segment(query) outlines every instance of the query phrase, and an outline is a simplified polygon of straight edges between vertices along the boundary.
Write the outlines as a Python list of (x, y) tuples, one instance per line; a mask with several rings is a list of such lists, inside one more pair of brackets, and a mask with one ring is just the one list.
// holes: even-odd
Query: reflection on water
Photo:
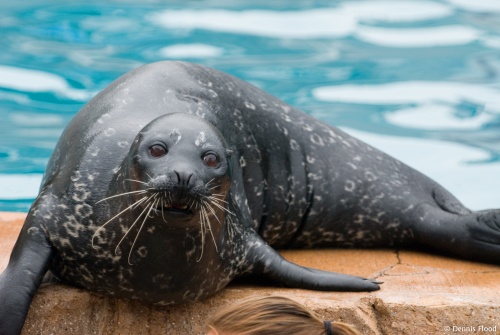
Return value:
[(166, 59), (179, 59), (197, 62), (228, 72), (252, 83), (326, 122), (340, 127), (426, 173), (448, 188), (472, 208), (500, 207), (500, 124), (500, 2), (492, 0), (407, 1), (403, 0), (365, 1), (241, 1), (230, 4), (224, 1), (152, 1), (137, 3), (123, 0), (104, 3), (96, 1), (77, 4), (63, 4), (58, 1), (29, 0), (21, 2), (9, 1), (0, 2), (0, 119), (0, 210), (27, 211), (36, 194), (47, 161), (63, 128), (82, 105), (119, 75), (144, 63)]

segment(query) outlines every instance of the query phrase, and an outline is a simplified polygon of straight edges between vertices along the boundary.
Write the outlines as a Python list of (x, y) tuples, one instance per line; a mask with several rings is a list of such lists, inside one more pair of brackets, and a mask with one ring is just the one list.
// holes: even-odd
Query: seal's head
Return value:
[(183, 113), (176, 113), (162, 116), (157, 118), (144, 127), (137, 136), (129, 154), (130, 187), (132, 191), (145, 191), (136, 193), (136, 197), (142, 207), (150, 206), (156, 214), (160, 214), (168, 224), (186, 226), (198, 224), (198, 217), (213, 215), (219, 209), (223, 209), (230, 186), (230, 167), (229, 158), (231, 153), (224, 138), (215, 126), (199, 117)]

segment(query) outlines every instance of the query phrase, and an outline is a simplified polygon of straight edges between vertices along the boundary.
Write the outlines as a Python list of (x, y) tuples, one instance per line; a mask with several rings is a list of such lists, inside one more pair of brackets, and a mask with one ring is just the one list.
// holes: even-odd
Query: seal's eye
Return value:
[(219, 163), (219, 159), (217, 155), (213, 153), (208, 153), (203, 156), (203, 161), (208, 167), (212, 167), (213, 168), (217, 167)]
[(158, 158), (163, 156), (166, 155), (167, 151), (167, 149), (163, 146), (159, 144), (155, 144), (151, 146), (150, 146), (148, 150), (149, 150), (149, 155), (154, 158)]

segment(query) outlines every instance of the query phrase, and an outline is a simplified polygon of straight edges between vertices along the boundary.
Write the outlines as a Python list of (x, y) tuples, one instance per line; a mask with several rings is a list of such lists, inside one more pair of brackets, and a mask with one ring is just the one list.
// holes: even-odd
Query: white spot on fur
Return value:
[(349, 162), (346, 164), (349, 165), (352, 169), (357, 170), (358, 169), (356, 165), (354, 164), (355, 163)]
[(308, 155), (306, 155), (306, 159), (309, 164), (314, 164), (316, 159), (315, 158)]
[(243, 156), (241, 156), (239, 162), (240, 162), (240, 166), (243, 167), (247, 166), (246, 165), (246, 162)]
[(255, 105), (252, 104), (252, 103), (245, 101), (244, 103), (245, 107), (249, 109), (254, 110), (256, 109)]
[(145, 258), (147, 256), (148, 252), (147, 248), (145, 246), (141, 246), (141, 247), (137, 249), (137, 252), (140, 257)]
[(349, 192), (353, 192), (355, 188), (355, 183), (353, 181), (349, 180), (347, 180), (345, 184), (345, 188), (344, 189)]
[(195, 145), (198, 146), (202, 146), (206, 141), (206, 133), (203, 131), (201, 131), (197, 136), (195, 140)]
[(292, 120), (288, 114), (282, 114), (280, 115), (282, 119), (286, 122), (290, 122), (288, 123), (292, 122)]
[(320, 146), (324, 146), (324, 144), (323, 140), (320, 135), (313, 133), (315, 134), (311, 134), (310, 139), (313, 143)]
[(177, 129), (173, 129), (171, 135), (170, 133), (170, 137), (174, 142), (175, 140), (175, 144), (176, 144), (180, 141), (182, 137), (180, 131)]
[(314, 128), (310, 125), (306, 123), (305, 122), (302, 126), (302, 128), (306, 131), (310, 132), (314, 130)]
[(89, 217), (93, 212), (92, 207), (89, 205), (85, 203), (83, 204), (79, 204), (75, 205), (75, 213), (79, 216), (83, 218)]
[(113, 128), (109, 128), (104, 131), (104, 134), (106, 137), (110, 137), (116, 134), (117, 133), (115, 129)]

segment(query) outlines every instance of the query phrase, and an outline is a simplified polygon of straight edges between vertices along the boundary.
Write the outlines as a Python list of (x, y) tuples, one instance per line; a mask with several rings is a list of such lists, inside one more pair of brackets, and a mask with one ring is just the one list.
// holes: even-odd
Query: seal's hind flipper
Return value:
[(31, 301), (47, 270), (51, 259), (53, 255), (52, 249), (48, 243), (44, 234), (40, 228), (25, 224), (23, 228), (14, 248), (8, 265), (4, 272), (0, 275), (0, 334), (5, 335), (19, 334), (22, 329)]
[(479, 261), (497, 264), (500, 264), (500, 210), (496, 209), (497, 210), (488, 210), (477, 212), (462, 216), (461, 219), (463, 220), (471, 240), (467, 242), (464, 248), (464, 254), (459, 256)]
[(499, 264), (500, 260), (500, 210), (488, 210), (463, 214), (454, 214), (429, 204), (424, 204), (419, 207), (417, 215), (419, 223), (414, 225), (415, 240), (421, 244), (461, 258), (477, 261)]
[(303, 267), (285, 260), (281, 255), (263, 241), (258, 235), (254, 234), (252, 242), (247, 243), (249, 250), (247, 257), (248, 272), (252, 274), (259, 273), (268, 277), (274, 281), (285, 286), (299, 288), (322, 291), (371, 291), (380, 290), (379, 283), (365, 278)]

